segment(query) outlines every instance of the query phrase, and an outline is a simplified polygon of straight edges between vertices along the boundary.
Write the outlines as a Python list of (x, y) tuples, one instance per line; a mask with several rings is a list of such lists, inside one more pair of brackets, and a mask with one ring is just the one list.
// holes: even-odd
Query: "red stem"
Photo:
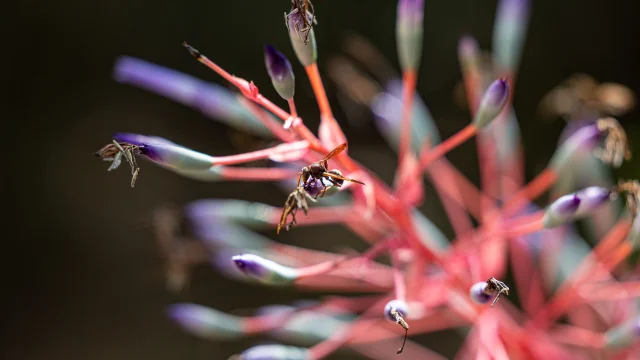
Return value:
[(466, 141), (475, 135), (477, 131), (477, 129), (474, 124), (469, 124), (464, 128), (425, 154), (425, 156), (421, 156), (420, 162), (421, 168), (423, 171), (427, 169), (431, 163), (439, 158)]
[(285, 154), (294, 151), (304, 150), (309, 148), (309, 142), (305, 140), (297, 141), (297, 142), (281, 144), (271, 148), (245, 153), (221, 157), (215, 157), (212, 166), (217, 165), (231, 165), (249, 162), (267, 158), (273, 155)]
[(410, 152), (411, 146), (412, 122), (412, 113), (417, 83), (417, 72), (411, 69), (407, 69), (403, 75), (403, 92), (402, 99), (403, 105), (401, 123), (399, 149), (398, 153), (399, 155), (399, 164), (401, 165), (405, 163), (406, 157)]

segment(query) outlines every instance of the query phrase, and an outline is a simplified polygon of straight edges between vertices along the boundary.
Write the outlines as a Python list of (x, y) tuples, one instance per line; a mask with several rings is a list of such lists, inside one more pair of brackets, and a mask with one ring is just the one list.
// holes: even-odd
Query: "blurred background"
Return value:
[[(220, 277), (207, 266), (196, 267), (189, 286), (178, 295), (167, 290), (163, 259), (147, 224), (153, 209), (166, 204), (180, 205), (202, 198), (238, 198), (280, 206), (288, 195), (271, 183), (204, 183), (188, 180), (144, 161), (135, 189), (129, 186), (130, 176), (127, 163), (118, 171), (107, 173), (107, 165), (92, 154), (110, 141), (113, 132), (130, 132), (160, 136), (205, 153), (223, 156), (266, 144), (205, 117), (199, 112), (140, 89), (113, 81), (112, 68), (119, 55), (129, 55), (225, 85), (218, 76), (194, 60), (180, 45), (184, 39), (233, 74), (255, 81), (264, 95), (282, 105), (265, 72), (262, 49), (268, 42), (289, 56), (298, 75), (296, 99), (300, 114), (311, 129), (318, 129), (317, 109), (310, 87), (291, 49), (282, 14), (290, 10), (288, 0), (198, 1), (22, 1), (9, 33), (15, 43), (5, 48), (11, 63), (7, 66), (6, 99), (9, 106), (5, 176), (7, 231), (3, 235), (0, 359), (226, 359), (257, 340), (221, 344), (200, 340), (183, 332), (166, 318), (165, 305), (186, 300), (231, 312), (313, 296), (279, 289), (257, 288)], [(630, 0), (535, 0), (514, 103), (524, 137), (528, 178), (542, 170), (551, 156), (565, 121), (547, 121), (537, 115), (538, 105), (546, 93), (574, 73), (587, 73), (599, 81), (620, 83), (640, 92), (640, 3)], [(335, 85), (326, 74), (329, 59), (342, 53), (346, 34), (357, 33), (369, 39), (397, 69), (394, 0), (341, 1), (315, 0), (319, 61), (335, 112), (349, 139), (351, 155), (391, 182), (396, 158), (376, 130), (369, 112), (357, 109), (345, 112), (336, 96)], [(496, 0), (426, 1), (425, 14), (425, 39), (418, 88), (445, 139), (469, 122), (469, 113), (454, 100), (454, 90), (461, 77), (457, 57), (458, 38), (464, 33), (475, 35), (483, 49), (490, 49)], [(339, 226), (301, 228), (272, 239), (316, 249), (339, 251), (342, 247), (364, 248), (357, 238)], [(471, 179), (478, 180), (474, 141), (449, 154), (449, 159)], [(458, 334), (442, 333), (422, 340), (448, 357), (455, 353)], [(638, 112), (634, 110), (619, 119), (629, 134), (632, 150), (640, 144)], [(426, 201), (423, 211), (451, 234), (440, 207)], [(637, 157), (617, 171), (624, 178), (640, 178), (639, 162)]]

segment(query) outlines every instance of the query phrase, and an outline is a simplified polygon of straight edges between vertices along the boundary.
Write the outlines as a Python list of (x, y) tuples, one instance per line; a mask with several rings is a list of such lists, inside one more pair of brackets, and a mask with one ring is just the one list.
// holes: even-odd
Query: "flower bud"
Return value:
[[(382, 91), (372, 98), (370, 106), (374, 116), (375, 124), (381, 134), (390, 145), (394, 151), (398, 150), (399, 144), (403, 103), (402, 98), (403, 86), (401, 80), (395, 79), (387, 83), (385, 91)], [(437, 127), (429, 110), (420, 96), (416, 93), (413, 103), (411, 126), (412, 124), (411, 139), (412, 150), (418, 153), (427, 140), (434, 146), (441, 142)]]
[(168, 307), (167, 312), (170, 318), (175, 321), (186, 331), (201, 338), (225, 340), (235, 339), (243, 336), (243, 326), (241, 318), (224, 313), (214, 309), (195, 304), (186, 303), (172, 305)]
[(605, 349), (620, 349), (628, 347), (637, 341), (640, 336), (640, 317), (637, 317), (632, 320), (624, 323), (616, 327), (609, 330), (605, 333)]
[(261, 345), (252, 347), (246, 350), (239, 356), (239, 360), (307, 360), (311, 359), (308, 349), (304, 348), (288, 346), (277, 344), (273, 344), (269, 345)]
[(399, 0), (397, 8), (396, 33), (397, 48), (400, 64), (403, 70), (417, 70), (421, 59), (423, 35), (424, 0)]
[(278, 93), (283, 99), (288, 100), (293, 98), (295, 91), (295, 79), (291, 64), (287, 58), (280, 52), (270, 45), (266, 44), (264, 48), (265, 64), (268, 73), (274, 87)]
[(551, 228), (564, 224), (569, 221), (579, 219), (592, 213), (604, 204), (616, 198), (614, 193), (610, 190), (602, 187), (593, 186), (581, 190), (575, 193), (563, 196), (559, 198), (550, 205), (546, 211), (543, 218), (544, 228)]
[(191, 222), (211, 224), (213, 222), (226, 221), (256, 229), (262, 229), (270, 226), (270, 217), (273, 207), (265, 204), (232, 199), (207, 199), (191, 202), (185, 206), (185, 213)]
[(505, 106), (509, 95), (509, 87), (506, 79), (502, 78), (493, 82), (484, 93), (473, 121), (474, 125), (480, 130), (488, 125), (498, 116)]
[[(285, 16), (291, 42), (297, 57), (303, 66), (309, 66), (317, 61), (317, 51), (315, 35), (313, 28), (309, 29), (307, 33), (302, 31), (306, 26), (303, 16), (300, 12), (292, 12)], [(307, 13), (306, 15), (309, 22), (313, 21), (311, 15)], [(308, 43), (305, 43), (305, 37), (307, 37)]]
[(498, 4), (497, 12), (494, 24), (493, 39), (493, 52), (495, 55), (496, 64), (502, 68), (514, 71), (519, 64), (522, 54), (529, 18), (530, 0), (500, 0)]
[(128, 143), (139, 146), (141, 154), (153, 161), (161, 165), (178, 170), (184, 171), (203, 170), (211, 168), (214, 163), (214, 158), (212, 157), (181, 146), (162, 138), (128, 133), (118, 133), (113, 136), (116, 141)]
[(489, 302), (493, 297), (493, 293), (488, 287), (488, 282), (476, 282), (470, 289), (470, 297), (472, 301), (478, 304), (485, 304)]
[(113, 75), (116, 81), (138, 87), (155, 93), (200, 111), (204, 115), (226, 124), (239, 130), (263, 137), (272, 138), (272, 134), (249, 108), (240, 101), (244, 97), (233, 92), (227, 88), (217, 84), (205, 82), (186, 74), (132, 57), (122, 56), (116, 62)]
[(252, 254), (245, 254), (231, 257), (236, 266), (245, 274), (264, 284), (271, 285), (288, 285), (297, 279), (297, 273), (296, 269), (284, 266), (274, 262)]
[(397, 322), (397, 318), (394, 314), (396, 311), (401, 317), (406, 318), (408, 315), (408, 308), (409, 310), (408, 304), (404, 301), (395, 299), (397, 300), (392, 300), (385, 305), (384, 311), (384, 315), (386, 319), (392, 322)]
[(577, 155), (581, 153), (591, 153), (603, 138), (603, 134), (596, 124), (592, 123), (581, 128), (576, 131), (564, 141), (560, 148), (556, 152), (550, 162), (550, 167), (554, 169), (556, 172), (560, 172), (565, 166), (569, 165), (571, 160)]

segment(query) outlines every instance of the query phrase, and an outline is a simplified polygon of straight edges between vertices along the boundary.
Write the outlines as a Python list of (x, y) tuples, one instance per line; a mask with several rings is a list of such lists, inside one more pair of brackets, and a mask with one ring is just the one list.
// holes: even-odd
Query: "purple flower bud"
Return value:
[(479, 45), (477, 41), (473, 36), (465, 35), (460, 38), (458, 45), (458, 56), (464, 73), (478, 66), (478, 64), (480, 57), (480, 50)]
[(603, 132), (598, 128), (597, 124), (593, 123), (583, 127), (576, 131), (569, 137), (564, 142), (560, 148), (556, 152), (550, 162), (550, 166), (557, 172), (559, 172), (577, 155), (584, 153), (591, 153), (604, 137)]
[(181, 146), (162, 138), (128, 133), (116, 133), (113, 138), (119, 142), (126, 142), (140, 147), (140, 152), (149, 159), (161, 165), (178, 170), (188, 171), (195, 170), (205, 170), (211, 168), (214, 163), (214, 158), (212, 157)]
[(208, 224), (219, 221), (228, 221), (255, 229), (260, 229), (270, 227), (270, 212), (272, 207), (266, 204), (230, 199), (205, 199), (192, 202), (186, 205), (184, 210), (186, 215), (191, 222)]
[(487, 282), (476, 282), (470, 289), (470, 296), (471, 300), (478, 304), (485, 304), (489, 302), (493, 297), (492, 292), (486, 289), (488, 285)]
[(311, 14), (307, 13), (307, 22), (304, 21), (303, 15), (299, 12), (291, 13), (285, 15), (290, 38), (294, 51), (300, 62), (304, 66), (309, 66), (316, 62), (317, 58), (317, 51), (315, 35), (312, 27), (306, 30), (307, 24), (313, 21)]
[(474, 125), (480, 130), (489, 124), (498, 116), (505, 106), (509, 96), (509, 86), (505, 78), (497, 79), (488, 87), (483, 96), (473, 121)]
[(561, 225), (569, 221), (579, 219), (592, 213), (605, 203), (615, 199), (615, 195), (609, 189), (593, 186), (581, 190), (572, 194), (566, 195), (559, 198), (550, 205), (546, 211), (543, 220), (545, 228), (550, 228)]
[(605, 349), (622, 349), (630, 346), (636, 342), (640, 336), (640, 316), (615, 327), (609, 330), (605, 334)]
[(503, 68), (514, 71), (519, 64), (525, 40), (529, 19), (530, 0), (499, 0), (493, 34), (493, 52), (495, 55), (496, 64)]
[(244, 351), (239, 357), (240, 360), (310, 360), (311, 358), (308, 349), (304, 348), (288, 346), (277, 344), (270, 345), (261, 345), (252, 347)]
[(288, 100), (293, 98), (295, 91), (295, 79), (291, 64), (287, 58), (280, 52), (270, 45), (266, 44), (264, 48), (265, 64), (268, 73), (272, 81), (274, 87), (278, 93), (283, 99)]
[(398, 49), (398, 54), (400, 63), (403, 70), (417, 70), (421, 59), (423, 35), (424, 0), (399, 0), (397, 8), (396, 33), (396, 38)]
[(545, 229), (561, 225), (572, 219), (573, 216), (577, 211), (580, 204), (580, 199), (574, 194), (566, 195), (559, 198), (551, 204), (545, 213), (543, 220)]
[(400, 300), (391, 300), (391, 301), (387, 303), (384, 309), (384, 315), (386, 319), (392, 322), (396, 322), (397, 320), (395, 316), (393, 315), (392, 311), (396, 311), (399, 315), (405, 318), (409, 315), (407, 302)]
[(244, 104), (239, 101), (239, 95), (220, 85), (205, 82), (186, 74), (132, 57), (122, 56), (116, 62), (113, 76), (116, 81), (128, 84), (142, 88), (198, 110), (208, 117), (213, 118), (235, 128), (261, 136), (272, 137), (271, 133), (263, 124)]
[(187, 303), (170, 305), (167, 310), (168, 316), (175, 321), (186, 331), (192, 334), (200, 337), (209, 339), (228, 340), (235, 339), (244, 336), (243, 324), (241, 318), (224, 313), (214, 309), (195, 304)]
[(310, 196), (314, 197), (318, 196), (323, 189), (324, 188), (323, 183), (321, 180), (313, 178), (309, 178), (309, 180), (303, 185), (304, 189), (308, 192)]
[(232, 257), (232, 259), (238, 269), (248, 276), (249, 276), (264, 284), (271, 285), (287, 285), (292, 283), (297, 277), (296, 269), (284, 266), (274, 262), (252, 254), (245, 254)]

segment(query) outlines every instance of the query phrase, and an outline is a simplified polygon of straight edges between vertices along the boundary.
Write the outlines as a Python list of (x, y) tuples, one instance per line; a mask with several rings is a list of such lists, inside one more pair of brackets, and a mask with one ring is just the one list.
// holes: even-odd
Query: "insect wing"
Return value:
[(340, 179), (338, 180), (353, 182), (363, 185), (366, 185), (362, 182), (354, 179), (348, 178), (347, 178), (343, 176), (328, 172), (324, 172), (322, 176), (325, 177), (330, 177), (336, 179)]
[(121, 153), (123, 152), (118, 152), (112, 160), (112, 163), (108, 169), (108, 171), (111, 171), (116, 169), (120, 166), (123, 154)]
[(344, 144), (339, 145), (323, 158), (320, 162), (325, 162), (337, 155), (346, 149), (347, 149), (347, 143), (342, 143)]

